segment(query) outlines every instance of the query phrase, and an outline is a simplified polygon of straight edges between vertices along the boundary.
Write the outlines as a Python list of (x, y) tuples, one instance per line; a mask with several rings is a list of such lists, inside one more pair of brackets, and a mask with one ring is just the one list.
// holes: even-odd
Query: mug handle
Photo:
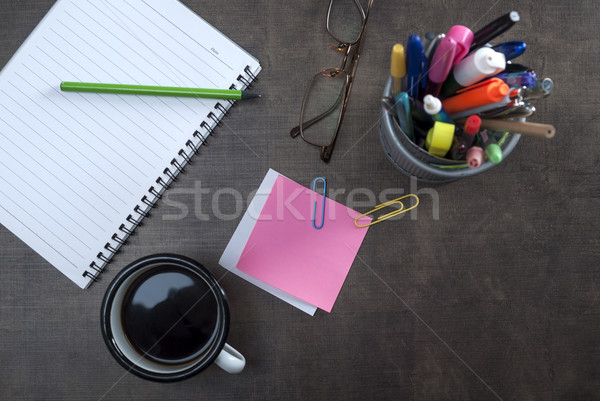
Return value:
[(226, 342), (222, 350), (215, 361), (216, 365), (228, 373), (233, 374), (239, 373), (244, 369), (246, 361), (244, 356), (238, 351), (228, 344)]

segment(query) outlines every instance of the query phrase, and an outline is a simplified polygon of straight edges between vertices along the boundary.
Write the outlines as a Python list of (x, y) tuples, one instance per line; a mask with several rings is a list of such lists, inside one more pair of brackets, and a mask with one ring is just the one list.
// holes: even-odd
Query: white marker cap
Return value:
[(464, 87), (469, 86), (485, 78), (496, 74), (502, 71), (506, 68), (506, 59), (504, 54), (493, 50), (487, 47), (482, 47), (456, 64), (453, 70), (453, 76), (457, 83)]
[(437, 98), (429, 94), (423, 98), (423, 105), (426, 112), (431, 115), (435, 115), (441, 111), (442, 105), (441, 101)]

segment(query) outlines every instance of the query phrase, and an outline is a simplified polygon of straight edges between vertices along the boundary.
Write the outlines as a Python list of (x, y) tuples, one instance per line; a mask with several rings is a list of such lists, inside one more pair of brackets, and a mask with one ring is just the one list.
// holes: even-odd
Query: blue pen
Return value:
[(525, 42), (519, 41), (512, 41), (510, 42), (506, 42), (492, 47), (493, 50), (497, 52), (504, 53), (506, 61), (511, 60), (521, 55), (525, 52), (526, 48)]
[(407, 68), (407, 94), (414, 99), (418, 98), (419, 91), (420, 87), (424, 89), (427, 83), (426, 73), (428, 66), (428, 61), (424, 51), (420, 37), (415, 34), (409, 36), (407, 44), (407, 58), (406, 62)]

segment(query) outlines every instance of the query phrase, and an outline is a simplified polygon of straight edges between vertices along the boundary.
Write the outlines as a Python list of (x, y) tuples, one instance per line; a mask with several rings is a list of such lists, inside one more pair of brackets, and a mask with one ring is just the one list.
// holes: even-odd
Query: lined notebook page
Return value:
[(244, 87), (237, 79), (248, 65), (254, 75), (260, 70), (258, 61), (176, 0), (59, 0), (0, 73), (0, 222), (81, 287), (86, 288), (92, 279), (83, 275), (93, 260), (101, 267), (104, 263), (96, 258), (107, 242), (117, 246), (111, 239), (148, 190), (189, 140), (200, 141), (192, 134), (197, 130), (205, 132), (200, 122), (215, 123), (206, 116), (212, 111), (218, 120), (222, 114), (215, 106), (218, 100), (60, 92), (60, 81), (71, 81), (218, 88)]

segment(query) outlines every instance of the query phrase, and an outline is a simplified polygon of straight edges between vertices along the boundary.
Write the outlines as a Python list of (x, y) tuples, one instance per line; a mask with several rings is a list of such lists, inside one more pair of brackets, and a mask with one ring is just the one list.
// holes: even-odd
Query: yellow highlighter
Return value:
[(404, 46), (401, 44), (395, 44), (393, 47), (391, 57), (391, 64), (390, 73), (393, 80), (393, 84), (394, 96), (402, 91), (402, 79), (406, 74), (406, 64)]
[(455, 130), (455, 126), (452, 124), (436, 121), (433, 126), (428, 132), (425, 143), (425, 146), (429, 153), (443, 158), (448, 152), (452, 146)]

